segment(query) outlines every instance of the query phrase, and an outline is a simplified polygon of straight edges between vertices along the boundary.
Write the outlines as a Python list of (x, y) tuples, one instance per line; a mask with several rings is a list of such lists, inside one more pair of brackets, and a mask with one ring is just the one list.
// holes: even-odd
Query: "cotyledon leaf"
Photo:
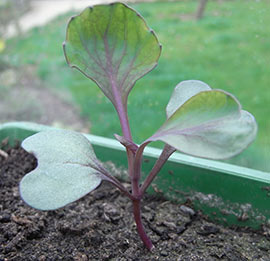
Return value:
[[(145, 142), (160, 140), (166, 143), (180, 151), (195, 156), (214, 159), (223, 159), (231, 157), (239, 153), (244, 149), (255, 139), (257, 131), (257, 125), (253, 116), (249, 113), (241, 109), (241, 105), (233, 95), (221, 90), (213, 90), (207, 85), (201, 82), (195, 81), (188, 81), (178, 85), (179, 89), (175, 91), (171, 99), (167, 108), (167, 113), (168, 119), (155, 134)], [(189, 83), (191, 88), (187, 94), (181, 93), (180, 91), (187, 91)], [(196, 92), (196, 84), (198, 88)]]
[(205, 83), (201, 81), (195, 80), (187, 80), (179, 83), (175, 88), (167, 106), (166, 109), (167, 118), (168, 118), (182, 105), (189, 99), (196, 94), (202, 91), (212, 90), (210, 89), (212, 88)]
[(66, 58), (70, 66), (78, 69), (88, 77), (97, 83), (104, 93), (112, 102), (117, 107), (118, 99), (122, 99), (123, 104), (126, 104), (128, 94), (136, 81), (156, 66), (161, 52), (161, 47), (154, 32), (148, 27), (142, 17), (135, 11), (124, 4), (120, 3), (114, 3), (110, 5), (99, 5), (87, 8), (79, 15), (72, 18), (69, 23), (67, 28), (66, 39), (63, 45)]
[(60, 130), (51, 130), (42, 132), (29, 137), (23, 141), (22, 146), (25, 150), (35, 155), (38, 160), (38, 167), (26, 175), (20, 182), (20, 193), (24, 201), (32, 207), (42, 210), (50, 210), (62, 207), (82, 197), (96, 188), (101, 183), (102, 177), (101, 163), (97, 159), (90, 143), (83, 135), (72, 131)]

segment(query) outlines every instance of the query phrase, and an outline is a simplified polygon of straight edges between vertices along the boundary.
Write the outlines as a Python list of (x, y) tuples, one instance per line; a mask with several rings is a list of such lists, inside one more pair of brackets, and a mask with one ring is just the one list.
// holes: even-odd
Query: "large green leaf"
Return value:
[[(254, 140), (257, 130), (257, 125), (253, 116), (246, 111), (241, 110), (241, 106), (234, 96), (221, 90), (213, 90), (204, 83), (197, 81), (188, 81), (178, 85), (179, 89), (175, 91), (171, 99), (167, 108), (168, 119), (158, 131), (146, 141), (151, 141), (160, 140), (185, 153), (201, 157), (216, 159), (222, 159), (234, 156), (239, 153), (249, 145)], [(191, 90), (185, 94), (181, 92), (187, 90), (190, 84)]]
[(154, 33), (146, 24), (142, 17), (132, 9), (121, 3), (116, 3), (109, 5), (99, 5), (87, 8), (79, 15), (72, 18), (69, 23), (67, 29), (66, 40), (64, 44), (64, 50), (67, 61), (71, 66), (76, 68), (97, 83), (104, 93), (112, 102), (116, 106), (120, 98), (125, 105), (126, 103), (128, 94), (136, 81), (156, 66), (161, 51), (161, 47)]
[(97, 159), (90, 143), (84, 136), (76, 132), (60, 130), (49, 130), (33, 135), (23, 141), (22, 146), (25, 150), (35, 155), (38, 160), (38, 165), (36, 169), (26, 175), (22, 180), (20, 184), (20, 192), (23, 199), (26, 203), (35, 208), (43, 210), (50, 210), (59, 208), (80, 198), (96, 188), (101, 182), (102, 176), (100, 168), (101, 164)]

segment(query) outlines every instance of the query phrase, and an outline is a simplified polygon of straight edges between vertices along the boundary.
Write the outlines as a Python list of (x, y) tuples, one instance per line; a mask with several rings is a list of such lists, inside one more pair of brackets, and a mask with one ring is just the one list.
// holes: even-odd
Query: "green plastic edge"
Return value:
[[(250, 169), (216, 161), (198, 158), (178, 153), (174, 153), (162, 169), (149, 190), (150, 193), (161, 193), (166, 197), (181, 203), (190, 202), (195, 209), (201, 211), (211, 219), (223, 224), (243, 226), (258, 228), (263, 224), (270, 225), (270, 211), (269, 207), (270, 197), (270, 173)], [(124, 148), (118, 141), (111, 139), (93, 135), (85, 134), (92, 144), (96, 154), (99, 159), (104, 162), (111, 161), (118, 167), (127, 167), (126, 153)], [(10, 145), (33, 134), (53, 127), (27, 122), (11, 122), (0, 125), (0, 139), (2, 140), (8, 137)], [(146, 147), (144, 155), (143, 172), (143, 176), (150, 171), (154, 163), (162, 151), (156, 148)]]

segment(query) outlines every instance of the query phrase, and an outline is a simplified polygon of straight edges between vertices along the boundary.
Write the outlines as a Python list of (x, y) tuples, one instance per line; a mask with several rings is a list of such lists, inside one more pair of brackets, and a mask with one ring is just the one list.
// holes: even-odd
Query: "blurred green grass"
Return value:
[[(197, 1), (163, 2), (137, 4), (132, 6), (144, 16), (149, 26), (154, 29), (163, 47), (162, 53), (158, 67), (142, 79), (138, 81), (130, 95), (128, 108), (131, 127), (135, 141), (139, 143), (151, 135), (165, 121), (165, 107), (176, 84), (181, 81), (189, 79), (197, 79), (208, 83), (212, 88), (223, 89), (234, 94), (240, 101), (244, 109), (250, 111), (256, 118), (259, 128), (258, 136), (256, 140), (244, 153), (230, 160), (230, 162), (261, 170), (270, 171), (270, 119), (270, 25), (269, 5), (268, 1), (254, 1), (237, 0), (233, 1), (209, 1), (204, 18), (199, 21), (192, 20), (190, 15), (194, 13), (197, 7)], [(14, 38), (8, 41), (7, 48), (4, 53), (8, 58), (10, 64), (19, 67), (29, 64), (36, 65), (38, 75), (49, 87), (71, 91), (74, 100), (80, 107), (82, 115), (89, 118), (92, 124), (91, 133), (102, 136), (113, 137), (113, 133), (121, 133), (116, 113), (110, 103), (95, 85), (77, 71), (69, 69), (64, 58), (61, 44), (65, 38), (65, 29), (70, 13), (56, 19), (45, 27), (33, 29), (22, 38)]]

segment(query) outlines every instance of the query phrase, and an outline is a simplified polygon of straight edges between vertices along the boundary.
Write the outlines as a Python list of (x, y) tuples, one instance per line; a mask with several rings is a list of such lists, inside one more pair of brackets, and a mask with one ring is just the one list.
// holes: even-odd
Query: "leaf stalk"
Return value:
[(172, 147), (166, 144), (160, 156), (156, 162), (152, 169), (148, 175), (140, 189), (140, 191), (143, 195), (147, 189), (156, 176), (159, 172), (168, 159), (176, 150)]

